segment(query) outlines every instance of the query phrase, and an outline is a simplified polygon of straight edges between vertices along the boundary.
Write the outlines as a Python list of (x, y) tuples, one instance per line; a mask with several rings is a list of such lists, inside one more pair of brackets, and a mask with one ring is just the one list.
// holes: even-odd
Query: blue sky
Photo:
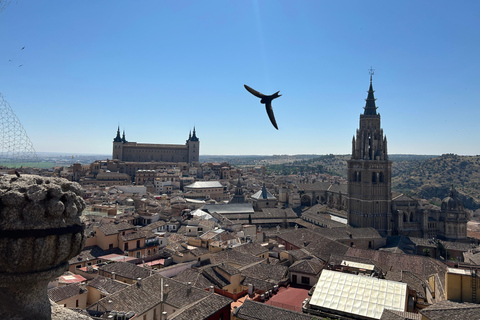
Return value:
[[(307, 1), (54, 1), (14, 0), (0, 15), (0, 91), (22, 123), (37, 151), (51, 152), (111, 154), (113, 139), (119, 124), (129, 141), (174, 144), (184, 143), (194, 125), (200, 140), (200, 154), (346, 154), (351, 152), (351, 140), (358, 126), (369, 84), (368, 68), (375, 69), (373, 84), (383, 128), (388, 140), (389, 153), (418, 154), (454, 153), (472, 155), (480, 154), (479, 130), (480, 108), (480, 1)], [(272, 103), (279, 130), (274, 130), (260, 101), (244, 89), (244, 83), (267, 95), (280, 90), (281, 97)]]

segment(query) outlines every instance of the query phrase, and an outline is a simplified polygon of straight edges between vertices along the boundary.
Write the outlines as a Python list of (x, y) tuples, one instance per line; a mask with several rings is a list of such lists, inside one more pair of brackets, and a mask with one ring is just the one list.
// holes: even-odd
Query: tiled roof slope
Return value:
[(76, 296), (86, 292), (86, 289), (82, 286), (78, 284), (71, 284), (69, 285), (61, 286), (53, 288), (48, 290), (48, 297), (55, 302), (57, 302)]
[(99, 247), (95, 245), (96, 246), (92, 246), (86, 247), (75, 257), (69, 260), (69, 264), (73, 264), (78, 263), (85, 261), (95, 260), (99, 257), (110, 254), (119, 254), (123, 255), (124, 253), (123, 251), (118, 248), (111, 249), (107, 250), (104, 250)]
[(237, 317), (243, 320), (257, 320), (262, 319), (269, 320), (273, 319), (278, 320), (307, 320), (318, 319), (318, 317), (311, 316), (293, 311), (288, 310), (247, 299), (237, 310), (236, 317)]
[(287, 277), (288, 267), (281, 265), (274, 265), (261, 263), (241, 269), (241, 275), (263, 280), (271, 280), (277, 283), (281, 281)]
[(234, 247), (232, 249), (240, 252), (245, 253), (251, 254), (255, 256), (268, 252), (268, 249), (265, 247), (260, 245), (260, 244), (252, 242), (253, 243), (249, 243)]
[(189, 320), (196, 319), (200, 320), (205, 319), (211, 316), (231, 303), (231, 299), (213, 299), (209, 296), (202, 299), (184, 307), (172, 314), (168, 319), (171, 320)]
[(123, 289), (124, 288), (129, 286), (129, 285), (112, 279), (101, 276), (98, 276), (86, 284), (86, 285), (95, 288), (99, 290), (105, 294), (111, 294)]
[(209, 280), (197, 269), (188, 268), (176, 276), (171, 279), (173, 279), (183, 283), (186, 284), (189, 282), (194, 286), (200, 289), (206, 289), (213, 285), (215, 285)]
[(447, 300), (445, 300), (434, 304), (424, 309), (420, 310), (420, 314), (424, 317), (430, 320), (473, 320), (480, 319), (480, 305), (471, 303), (459, 303)]
[(410, 255), (373, 250), (369, 250), (349, 247), (345, 255), (348, 256), (359, 257), (371, 260), (379, 264), (380, 267), (385, 271), (393, 270), (394, 271), (409, 271), (420, 276), (424, 279), (433, 274), (438, 274), (443, 287), (445, 287), (445, 274), (448, 267), (441, 262), (431, 258), (417, 255)]
[(384, 309), (384, 310), (380, 319), (381, 320), (421, 320), (421, 315), (417, 313), (403, 312), (394, 310)]
[[(147, 278), (143, 279), (139, 285), (136, 284), (112, 294), (108, 297), (102, 299), (88, 308), (93, 311), (99, 308), (99, 310), (105, 310), (106, 306), (108, 305), (109, 310), (114, 310), (127, 312), (132, 311), (138, 314), (142, 314), (156, 306), (162, 301), (176, 309), (178, 309), (197, 302), (207, 297), (206, 304), (201, 306), (205, 312), (212, 314), (217, 311), (218, 306), (227, 306), (233, 301), (228, 298), (200, 289), (187, 285), (175, 280), (163, 277), (159, 274), (155, 274)], [(164, 285), (163, 290), (168, 283), (169, 288), (169, 292), (165, 294), (161, 287), (162, 280)]]
[(249, 254), (240, 252), (233, 250), (225, 250), (213, 254), (209, 257), (212, 264), (217, 264), (225, 262), (229, 263), (235, 266), (245, 266), (254, 263), (263, 261), (265, 259)]
[(119, 233), (119, 232), (124, 230), (135, 229), (135, 227), (129, 223), (125, 222), (110, 222), (112, 223), (107, 223), (101, 224), (98, 228), (106, 235), (111, 235)]
[(316, 275), (322, 270), (323, 266), (323, 265), (320, 261), (308, 260), (301, 260), (293, 263), (288, 269), (291, 272), (297, 272), (307, 274)]
[(135, 280), (138, 278), (145, 278), (150, 276), (151, 270), (141, 267), (131, 263), (123, 262), (117, 262), (103, 266), (98, 269), (110, 273), (115, 272), (116, 275), (126, 278)]

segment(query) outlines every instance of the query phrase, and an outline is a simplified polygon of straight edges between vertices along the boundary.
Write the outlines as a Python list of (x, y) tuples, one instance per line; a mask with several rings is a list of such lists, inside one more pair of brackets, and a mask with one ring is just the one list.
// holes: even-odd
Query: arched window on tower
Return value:
[(412, 222), (413, 222), (413, 212), (410, 212), (410, 217), (409, 221)]
[(358, 181), (361, 182), (361, 172), (358, 172)]
[(376, 172), (372, 172), (372, 183), (376, 183), (377, 181), (377, 173)]
[(357, 180), (357, 172), (355, 171), (353, 173), (353, 177), (352, 179), (355, 183)]
[(407, 222), (407, 216), (404, 212), (403, 217), (403, 222)]
[(379, 182), (382, 183), (384, 182), (384, 176), (383, 172), (380, 172), (379, 175)]

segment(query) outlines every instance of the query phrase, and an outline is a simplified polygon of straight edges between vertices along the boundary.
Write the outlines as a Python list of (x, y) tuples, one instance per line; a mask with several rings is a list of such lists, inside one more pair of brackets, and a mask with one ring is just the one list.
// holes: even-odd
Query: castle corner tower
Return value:
[(370, 73), (370, 85), (363, 114), (360, 115), (360, 123), (352, 142), (352, 154), (351, 159), (347, 161), (348, 171), (348, 224), (354, 227), (373, 227), (383, 236), (392, 235), (391, 192), (391, 171), (392, 163), (388, 160), (387, 145), (387, 140), (381, 127), (380, 116), (376, 110), (372, 81), (373, 69)]

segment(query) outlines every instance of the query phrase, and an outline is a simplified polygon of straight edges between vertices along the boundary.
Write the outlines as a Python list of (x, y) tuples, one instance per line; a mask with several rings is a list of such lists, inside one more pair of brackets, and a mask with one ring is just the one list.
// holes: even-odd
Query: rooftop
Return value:
[(400, 311), (405, 311), (407, 292), (407, 285), (403, 283), (363, 276), (327, 270), (323, 270), (314, 292), (310, 301), (311, 306), (330, 311), (358, 315), (379, 320), (385, 308)]

